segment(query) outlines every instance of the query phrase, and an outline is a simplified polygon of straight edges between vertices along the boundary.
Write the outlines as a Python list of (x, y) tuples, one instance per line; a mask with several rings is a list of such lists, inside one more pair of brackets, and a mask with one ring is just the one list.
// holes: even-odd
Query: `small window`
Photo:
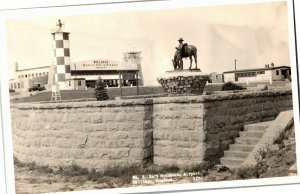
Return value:
[(69, 86), (71, 86), (71, 81), (69, 81)]
[(18, 83), (18, 88), (20, 88), (20, 83)]
[(28, 77), (31, 77), (31, 74), (28, 74)]
[(276, 70), (276, 75), (279, 75), (279, 70)]
[(22, 78), (24, 78), (24, 75), (22, 75)]
[(25, 78), (27, 78), (27, 74), (26, 73)]
[(39, 76), (43, 75), (41, 74), (43, 73), (39, 73)]
[(45, 72), (43, 72), (43, 75), (45, 75)]
[(21, 75), (19, 75), (18, 78), (21, 78)]
[(47, 76), (49, 73), (50, 72), (47, 72)]
[(78, 86), (81, 86), (81, 81), (78, 81)]
[(36, 73), (35, 76), (38, 76), (38, 73)]

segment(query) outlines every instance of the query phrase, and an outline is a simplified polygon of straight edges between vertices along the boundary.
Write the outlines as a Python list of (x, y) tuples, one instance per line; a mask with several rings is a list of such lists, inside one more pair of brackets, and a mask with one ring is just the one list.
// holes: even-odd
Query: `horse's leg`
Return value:
[(192, 56), (189, 56), (190, 61), (190, 65), (189, 69), (191, 69), (193, 60), (192, 61)]
[(194, 55), (194, 56), (196, 67), (195, 69), (197, 69), (197, 50), (195, 46)]
[(195, 69), (197, 69), (197, 54), (195, 52), (194, 57), (196, 66)]
[(179, 69), (183, 69), (183, 61), (182, 58), (179, 62)]

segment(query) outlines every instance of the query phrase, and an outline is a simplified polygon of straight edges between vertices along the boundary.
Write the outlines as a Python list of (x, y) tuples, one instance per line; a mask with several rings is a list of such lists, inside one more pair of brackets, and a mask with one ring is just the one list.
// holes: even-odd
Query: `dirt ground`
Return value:
[(16, 194), (33, 194), (51, 192), (60, 192), (65, 191), (84, 190), (93, 189), (106, 188), (110, 187), (104, 183), (99, 183), (88, 181), (83, 181), (85, 182), (79, 181), (81, 177), (76, 177), (76, 180), (68, 177), (65, 177), (61, 175), (57, 175), (53, 173), (42, 173), (35, 171), (29, 171), (28, 167), (20, 167), (16, 166), (15, 169)]

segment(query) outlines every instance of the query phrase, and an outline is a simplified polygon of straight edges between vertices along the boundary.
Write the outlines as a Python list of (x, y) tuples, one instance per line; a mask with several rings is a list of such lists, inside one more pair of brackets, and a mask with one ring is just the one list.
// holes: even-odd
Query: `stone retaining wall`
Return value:
[(210, 95), (183, 97), (171, 98), (173, 97), (154, 99), (153, 106), (154, 146), (154, 163), (161, 165), (176, 164), (174, 165), (182, 166), (194, 164), (198, 164), (204, 161), (212, 161), (222, 157), (224, 152), (243, 128), (244, 124), (254, 123), (264, 121), (273, 120), (282, 111), (292, 109), (292, 98), (291, 91), (263, 91), (259, 92), (226, 93), (217, 95)]
[(106, 102), (77, 102), (45, 104), (16, 104), (12, 106), (12, 121), (14, 148), (14, 154), (21, 162), (34, 162), (40, 165), (61, 166), (74, 164), (89, 168), (103, 168), (110, 165), (120, 165), (135, 164), (144, 166), (152, 162), (153, 155), (152, 138), (152, 104), (148, 104), (148, 100), (128, 100), (117, 102), (110, 101)]
[(249, 92), (212, 95), (171, 97), (164, 97), (149, 99), (136, 99), (99, 102), (80, 102), (16, 104), (11, 105), (14, 148), (14, 154), (21, 162), (35, 162), (41, 165), (60, 166), (74, 163), (83, 167), (94, 168), (102, 168), (116, 164), (124, 165), (131, 164), (137, 164), (144, 167), (149, 164), (186, 166), (214, 160), (222, 156), (223, 152), (234, 139), (245, 124), (275, 119), (280, 111), (292, 109), (292, 94), (290, 90), (285, 91), (277, 91)]

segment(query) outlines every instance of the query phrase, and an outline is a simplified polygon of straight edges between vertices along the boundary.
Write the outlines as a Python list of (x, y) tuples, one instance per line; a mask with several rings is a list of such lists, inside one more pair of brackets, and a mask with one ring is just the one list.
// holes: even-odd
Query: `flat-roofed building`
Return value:
[(224, 82), (230, 82), (228, 81), (235, 82), (243, 83), (260, 82), (268, 82), (272, 83), (274, 81), (279, 81), (289, 79), (291, 78), (291, 70), (290, 66), (274, 66), (274, 64), (270, 64), (272, 65), (267, 65), (263, 68), (243, 69), (239, 70), (227, 71), (223, 73), (224, 75)]

